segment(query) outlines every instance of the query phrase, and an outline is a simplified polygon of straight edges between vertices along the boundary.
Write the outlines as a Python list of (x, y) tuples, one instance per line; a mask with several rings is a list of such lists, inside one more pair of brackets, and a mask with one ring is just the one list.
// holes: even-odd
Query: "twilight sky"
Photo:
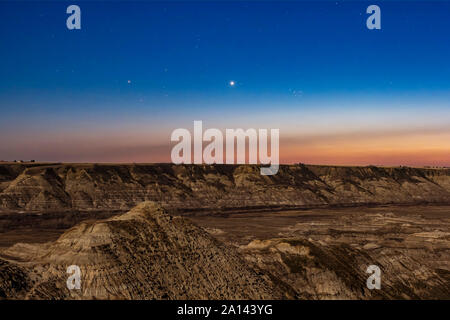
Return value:
[[(450, 165), (450, 1), (356, 1), (285, 2), (273, 1), (197, 1), (77, 1), (71, 2), (57, 1), (0, 1), (0, 160), (33, 159), (44, 161), (87, 162), (170, 162), (170, 133), (177, 128), (193, 129), (193, 120), (202, 120), (204, 128), (280, 128), (280, 159), (282, 163), (300, 162), (321, 164), (392, 165)], [(366, 29), (366, 9), (371, 3), (381, 6), (382, 30)], [(81, 6), (81, 30), (68, 30), (66, 9), (71, 3)]]

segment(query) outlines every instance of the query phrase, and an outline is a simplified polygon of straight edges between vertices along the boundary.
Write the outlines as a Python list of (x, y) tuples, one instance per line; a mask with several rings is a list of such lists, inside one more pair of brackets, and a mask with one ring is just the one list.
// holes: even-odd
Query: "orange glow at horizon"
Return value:
[(288, 139), (285, 143), (281, 142), (280, 158), (282, 163), (290, 163), (301, 162), (314, 164), (343, 165), (391, 165), (428, 166), (450, 166), (450, 132), (434, 133), (397, 134), (393, 133), (387, 134), (371, 134), (367, 135), (360, 133), (337, 136), (333, 136), (307, 139), (297, 142), (295, 138)]
[[(296, 163), (321, 164), (328, 165), (378, 165), (395, 166), (399, 165), (416, 166), (450, 166), (450, 130), (444, 127), (436, 128), (429, 127), (420, 129), (415, 128), (390, 130), (357, 130), (337, 133), (335, 129), (327, 132), (317, 130), (299, 133), (294, 131), (280, 131), (280, 164)], [(152, 131), (137, 128), (133, 130), (119, 130), (115, 132), (94, 131), (74, 132), (56, 134), (40, 135), (28, 133), (17, 134), (13, 139), (8, 139), (0, 148), (3, 160), (24, 159), (34, 159), (38, 161), (77, 162), (99, 162), (132, 163), (171, 162), (170, 156), (171, 150), (175, 143), (170, 142), (170, 129), (157, 128)]]

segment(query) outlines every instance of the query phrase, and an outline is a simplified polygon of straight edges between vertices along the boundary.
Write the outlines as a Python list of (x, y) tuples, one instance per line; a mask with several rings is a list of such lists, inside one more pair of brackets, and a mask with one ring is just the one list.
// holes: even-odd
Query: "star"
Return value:
[(130, 84), (131, 84), (131, 80), (128, 80), (127, 83)]
[(235, 86), (235, 81), (230, 81), (229, 84), (231, 86)]

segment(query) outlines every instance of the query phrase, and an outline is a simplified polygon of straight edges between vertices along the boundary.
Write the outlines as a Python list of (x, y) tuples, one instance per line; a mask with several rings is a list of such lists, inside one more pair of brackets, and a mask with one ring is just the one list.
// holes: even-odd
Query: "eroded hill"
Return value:
[[(276, 176), (261, 176), (258, 165), (221, 165), (207, 166), (162, 164), (144, 165), (54, 164), (0, 164), (0, 264), (0, 297), (16, 299), (252, 299), (377, 299), (446, 299), (450, 297), (449, 239), (450, 170), (444, 169), (310, 166), (300, 165), (282, 166)], [(370, 290), (365, 286), (367, 265), (378, 265), (383, 273), (383, 290)], [(82, 290), (68, 290), (66, 267), (77, 264), (82, 270)], [(196, 225), (177, 215), (182, 211), (194, 211), (189, 217)], [(407, 204), (399, 214), (392, 204)], [(389, 206), (376, 206), (366, 212), (368, 204)], [(305, 210), (316, 205), (321, 209)], [(346, 208), (338, 209), (332, 205), (340, 205)], [(131, 212), (121, 214), (137, 205)]]
[[(17, 244), (0, 253), (0, 297), (11, 299), (270, 299), (280, 299), (290, 297), (288, 286), (284, 288), (272, 278), (259, 269), (253, 267), (240, 256), (236, 250), (223, 244), (184, 218), (169, 215), (163, 208), (153, 203), (146, 202), (125, 214), (91, 223), (83, 222), (64, 233), (57, 241), (44, 244)], [(66, 283), (70, 275), (65, 272), (70, 265), (80, 266), (81, 274), (81, 290), (68, 290)]]
[(258, 165), (183, 165), (161, 164), (144, 165), (138, 164), (120, 165), (79, 164), (0, 164), (0, 210), (6, 211), (111, 210), (127, 210), (144, 201), (155, 201), (174, 208), (190, 209), (211, 208), (217, 209), (255, 207), (288, 207), (328, 205), (387, 204), (450, 203), (450, 169), (387, 168), (371, 167), (345, 167), (294, 165), (281, 166), (277, 176), (261, 176)]

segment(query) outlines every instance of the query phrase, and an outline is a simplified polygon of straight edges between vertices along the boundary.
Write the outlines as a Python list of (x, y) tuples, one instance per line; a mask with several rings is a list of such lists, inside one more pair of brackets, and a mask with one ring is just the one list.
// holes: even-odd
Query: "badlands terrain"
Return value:
[(253, 207), (270, 208), (287, 208), (311, 206), (378, 204), (391, 204), (450, 203), (450, 169), (385, 168), (373, 167), (342, 167), (295, 165), (281, 166), (279, 172), (272, 176), (262, 176), (258, 165), (182, 165), (164, 164), (142, 165), (60, 164), (0, 164), (0, 209), (5, 212), (12, 211), (42, 211), (81, 210), (127, 210), (144, 201), (156, 201), (161, 204), (178, 210), (223, 209)]
[[(300, 164), (281, 167), (276, 176), (260, 176), (258, 166), (221, 165), (209, 166), (158, 164), (144, 165), (59, 164), (41, 163), (20, 164), (2, 163), (0, 167), (0, 298), (13, 299), (363, 299), (450, 299), (450, 169), (309, 166)], [(68, 290), (66, 267), (77, 264), (81, 270), (81, 290)], [(366, 285), (368, 265), (377, 265), (381, 270), (381, 290), (369, 290)]]

